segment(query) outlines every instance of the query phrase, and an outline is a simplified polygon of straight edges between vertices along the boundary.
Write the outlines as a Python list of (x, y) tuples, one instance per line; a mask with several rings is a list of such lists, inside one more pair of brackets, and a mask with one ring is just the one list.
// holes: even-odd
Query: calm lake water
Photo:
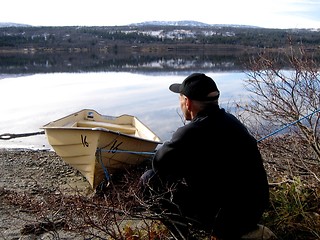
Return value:
[[(142, 74), (123, 72), (91, 72), (87, 73), (55, 73), (24, 75), (0, 75), (0, 98), (1, 104), (0, 135), (5, 133), (18, 134), (42, 131), (41, 127), (47, 123), (83, 109), (93, 109), (104, 115), (111, 115), (116, 116), (124, 114), (128, 114), (136, 116), (158, 135), (164, 141), (169, 140), (174, 130), (182, 124), (177, 94), (173, 93), (167, 89), (171, 83), (180, 82), (192, 72), (167, 72)], [(246, 92), (243, 85), (246, 75), (242, 72), (205, 72), (215, 80), (221, 92), (220, 103), (225, 108), (234, 100), (245, 98)], [(51, 149), (44, 134), (7, 140), (0, 140), (0, 148), (19, 148), (42, 149)]]

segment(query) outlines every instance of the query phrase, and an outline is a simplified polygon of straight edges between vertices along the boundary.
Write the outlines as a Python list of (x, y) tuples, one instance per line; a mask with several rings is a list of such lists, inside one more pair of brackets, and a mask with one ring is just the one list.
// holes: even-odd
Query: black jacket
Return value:
[(173, 198), (174, 202), (180, 206), (182, 213), (199, 221), (203, 226), (212, 227), (223, 235), (231, 229), (235, 233), (239, 227), (239, 235), (246, 227), (250, 227), (258, 223), (269, 202), (269, 191), (267, 177), (261, 156), (257, 146), (257, 141), (249, 133), (244, 125), (232, 115), (218, 107), (200, 112), (191, 122), (177, 129), (170, 141), (164, 143), (157, 151), (152, 162), (153, 169), (159, 176), (168, 177), (167, 179), (183, 179), (184, 183)]

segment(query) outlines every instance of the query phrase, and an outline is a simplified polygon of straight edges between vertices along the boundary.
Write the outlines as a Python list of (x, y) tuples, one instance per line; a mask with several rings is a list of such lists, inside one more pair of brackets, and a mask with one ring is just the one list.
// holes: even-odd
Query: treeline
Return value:
[(48, 51), (63, 51), (67, 50), (78, 51), (90, 50), (109, 51), (133, 51), (139, 48), (142, 52), (145, 46), (148, 51), (152, 51), (152, 45), (154, 51), (169, 51), (171, 46), (182, 45), (193, 46), (198, 49), (208, 45), (212, 46), (217, 45), (223, 45), (238, 49), (263, 49), (284, 48), (291, 45), (303, 45), (311, 49), (317, 49), (320, 45), (320, 32), (303, 29), (273, 29), (242, 27), (202, 27), (170, 26), (113, 26), (111, 27), (6, 27), (0, 28), (0, 51), (19, 49), (28, 49)]

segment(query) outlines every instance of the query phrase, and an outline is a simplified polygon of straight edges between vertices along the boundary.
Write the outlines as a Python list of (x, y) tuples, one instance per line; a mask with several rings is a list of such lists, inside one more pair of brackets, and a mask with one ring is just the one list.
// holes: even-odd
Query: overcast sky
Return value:
[(1, 0), (0, 22), (6, 22), (28, 24), (36, 26), (118, 26), (149, 21), (173, 21), (190, 20), (197, 21), (209, 24), (232, 24), (247, 25), (270, 28), (320, 28), (320, 0), (198, 0), (194, 1), (184, 0), (95, 0), (88, 1), (82, 0), (56, 0), (52, 1), (36, 0)]

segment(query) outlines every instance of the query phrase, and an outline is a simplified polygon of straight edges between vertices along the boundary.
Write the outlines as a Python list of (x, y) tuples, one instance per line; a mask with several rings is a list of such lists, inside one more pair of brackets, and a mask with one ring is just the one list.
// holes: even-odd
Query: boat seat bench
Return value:
[(104, 122), (92, 121), (78, 121), (77, 123), (77, 127), (83, 127), (94, 128), (99, 127), (108, 129), (114, 131), (120, 132), (126, 134), (135, 134), (136, 128), (131, 125), (127, 125), (108, 123)]

